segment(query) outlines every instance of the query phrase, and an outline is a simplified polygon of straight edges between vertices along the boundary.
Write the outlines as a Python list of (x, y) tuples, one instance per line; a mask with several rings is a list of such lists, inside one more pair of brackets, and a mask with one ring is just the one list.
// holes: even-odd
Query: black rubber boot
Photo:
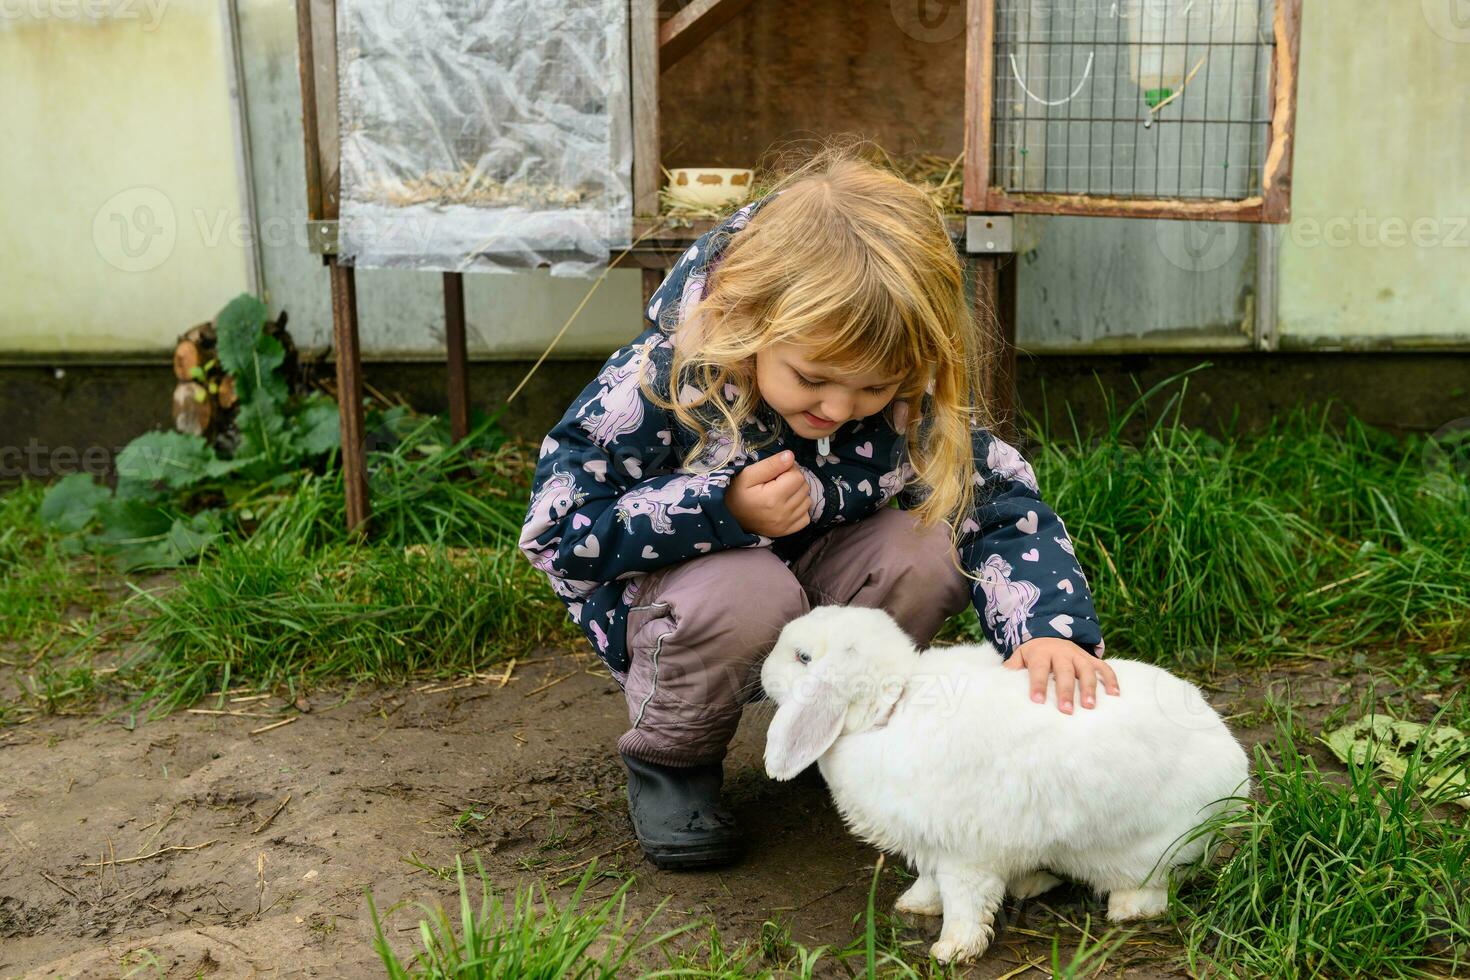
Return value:
[(631, 819), (640, 845), (650, 860), (661, 869), (690, 869), (719, 866), (736, 860), (741, 854), (741, 840), (733, 816), (721, 803), (720, 792), (723, 779), (723, 764), (718, 762), (694, 767), (672, 767), (648, 762), (620, 753), (629, 774), (627, 794)]

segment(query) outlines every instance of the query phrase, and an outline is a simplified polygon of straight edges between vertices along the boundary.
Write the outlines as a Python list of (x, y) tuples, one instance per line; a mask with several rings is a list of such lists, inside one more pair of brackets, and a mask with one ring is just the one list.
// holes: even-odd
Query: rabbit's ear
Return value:
[(793, 693), (794, 697), (778, 709), (768, 729), (765, 756), (766, 772), (772, 778), (779, 781), (792, 779), (823, 754), (841, 733), (847, 705), (837, 688), (821, 670), (812, 670)]

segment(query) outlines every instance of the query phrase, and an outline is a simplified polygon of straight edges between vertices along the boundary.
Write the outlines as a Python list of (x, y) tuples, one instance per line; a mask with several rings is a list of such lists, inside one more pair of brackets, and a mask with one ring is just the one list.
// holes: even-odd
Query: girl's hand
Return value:
[(725, 494), (725, 505), (744, 531), (773, 538), (781, 537), (798, 531), (809, 523), (810, 494), (806, 480), (794, 461), (794, 453), (784, 451), (744, 467), (733, 478)]
[(1107, 693), (1116, 696), (1119, 690), (1115, 673), (1107, 663), (1092, 655), (1071, 641), (1054, 637), (1038, 637), (1020, 644), (1005, 662), (1005, 668), (1020, 670), (1023, 666), (1030, 671), (1032, 701), (1044, 703), (1049, 673), (1056, 676), (1058, 710), (1072, 714), (1075, 685), (1080, 682), (1082, 689), (1082, 703), (1085, 708), (1094, 708), (1098, 677), (1103, 679)]

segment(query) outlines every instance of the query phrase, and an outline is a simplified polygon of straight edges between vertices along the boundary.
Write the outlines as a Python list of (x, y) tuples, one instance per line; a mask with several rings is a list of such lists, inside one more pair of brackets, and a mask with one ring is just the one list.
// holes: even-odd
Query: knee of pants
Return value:
[(757, 660), (770, 646), (786, 623), (808, 611), (808, 603), (802, 586), (786, 565), (766, 548), (728, 550), (697, 560), (704, 565), (696, 592), (677, 597), (673, 605), (682, 644), (702, 646), (709, 657), (731, 660)]
[[(779, 558), (766, 549), (735, 549), (699, 558), (665, 578), (647, 604), (658, 610), (658, 616), (629, 637), (634, 658), (658, 656), (656, 668), (660, 687), (673, 696), (709, 704), (750, 691), (751, 671), (761, 662), (786, 623), (808, 611), (808, 602), (801, 584)], [(669, 620), (672, 624), (658, 625), (657, 620)]]
[(892, 575), (899, 581), (924, 582), (933, 590), (933, 600), (950, 615), (958, 614), (970, 604), (972, 582), (962, 571), (949, 527), (942, 523), (922, 529), (910, 513), (904, 512), (907, 525), (906, 533), (892, 534), (887, 540), (884, 558)]

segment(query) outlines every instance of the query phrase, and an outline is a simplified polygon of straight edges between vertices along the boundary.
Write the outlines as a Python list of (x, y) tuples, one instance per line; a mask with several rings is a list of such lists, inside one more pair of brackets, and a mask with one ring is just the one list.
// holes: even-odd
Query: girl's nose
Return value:
[(823, 401), (822, 406), (823, 414), (827, 419), (838, 422), (844, 422), (851, 416), (853, 400), (850, 396), (835, 395)]

